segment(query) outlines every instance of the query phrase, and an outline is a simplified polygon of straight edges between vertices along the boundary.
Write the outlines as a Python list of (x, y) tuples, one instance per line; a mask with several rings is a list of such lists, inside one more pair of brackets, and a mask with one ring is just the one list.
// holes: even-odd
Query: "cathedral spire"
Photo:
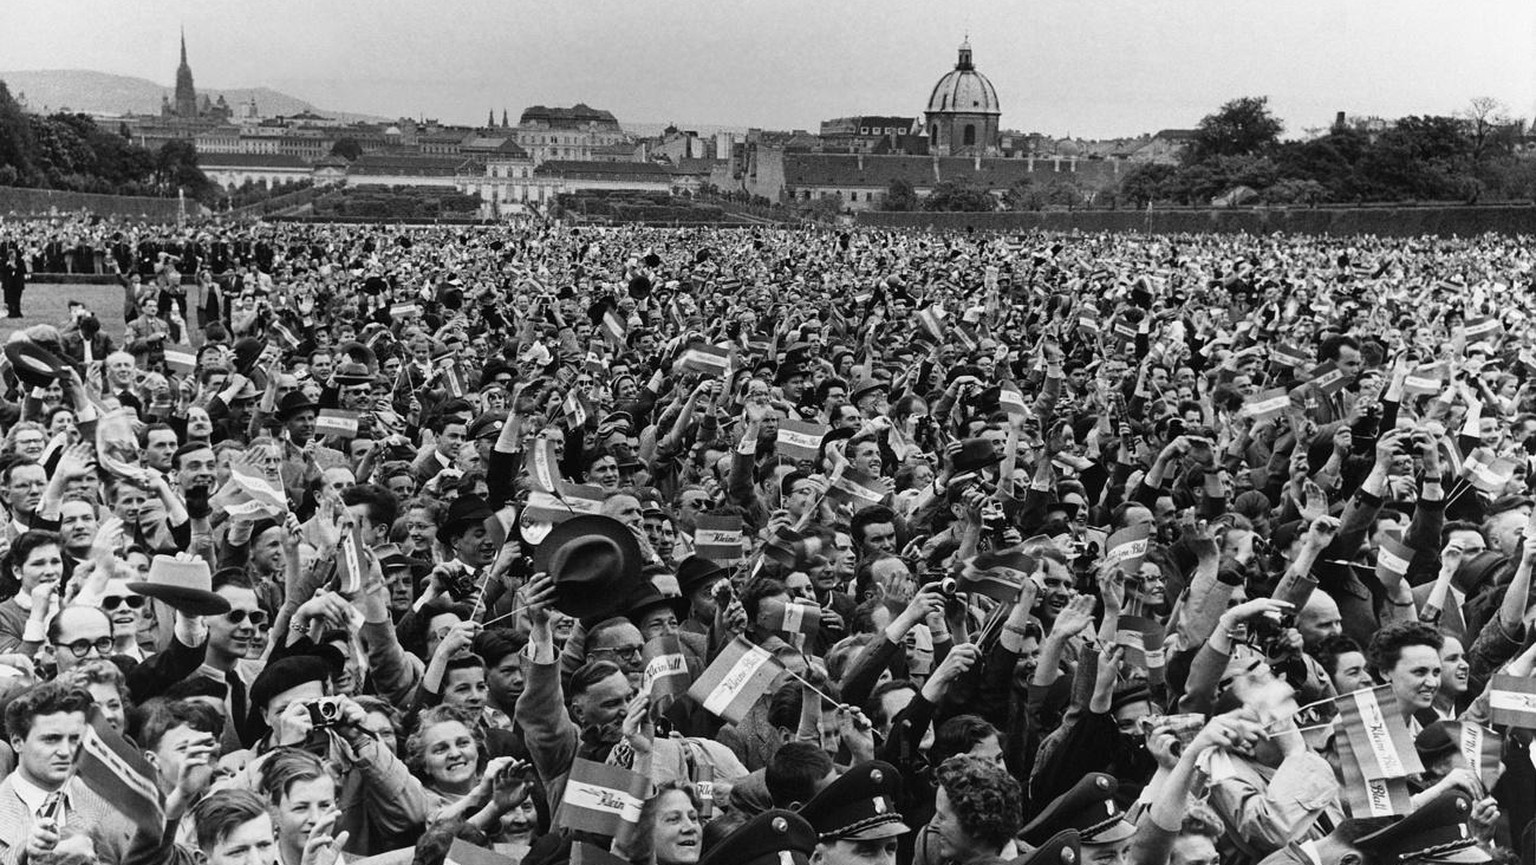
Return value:
[(188, 66), (184, 24), (181, 29), (180, 40), (180, 62), (181, 66)]
[(198, 115), (198, 103), (192, 73), (188, 62), (184, 26), (181, 33), (180, 52), (180, 64), (176, 73), (174, 103), (175, 113), (183, 119), (195, 119)]

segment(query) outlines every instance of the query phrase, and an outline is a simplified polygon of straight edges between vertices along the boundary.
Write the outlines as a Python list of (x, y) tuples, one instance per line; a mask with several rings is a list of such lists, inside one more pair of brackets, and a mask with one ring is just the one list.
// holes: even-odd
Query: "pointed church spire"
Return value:
[(503, 111), (502, 120), (501, 124), (502, 128), (510, 128), (508, 118), (508, 113), (506, 108), (504, 107)]
[(490, 109), (488, 112), (487, 128), (491, 129), (495, 127), (494, 109)]
[(185, 30), (184, 25), (181, 28), (180, 51), (180, 59), (182, 65), (187, 65), (187, 54), (185, 36)]

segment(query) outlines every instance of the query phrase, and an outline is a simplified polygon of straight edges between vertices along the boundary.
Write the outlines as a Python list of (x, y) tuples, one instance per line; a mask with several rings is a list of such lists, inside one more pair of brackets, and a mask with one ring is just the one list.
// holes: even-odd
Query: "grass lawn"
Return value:
[(12, 320), (0, 313), (0, 341), (7, 339), (12, 332), (36, 324), (44, 323), (60, 326), (66, 323), (68, 312), (67, 306), (70, 301), (81, 301), (98, 316), (102, 323), (103, 331), (119, 344), (125, 329), (122, 314), (123, 289), (118, 285), (63, 285), (29, 280), (22, 296), (22, 311), (26, 317)]

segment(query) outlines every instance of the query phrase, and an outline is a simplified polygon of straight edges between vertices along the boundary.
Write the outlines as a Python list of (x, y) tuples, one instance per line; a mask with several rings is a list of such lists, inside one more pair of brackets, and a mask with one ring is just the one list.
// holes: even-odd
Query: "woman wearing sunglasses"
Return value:
[(111, 621), (114, 645), (111, 654), (125, 656), (141, 662), (146, 656), (139, 646), (138, 637), (143, 622), (147, 615), (147, 598), (134, 592), (127, 587), (127, 581), (116, 577), (108, 580), (99, 604)]

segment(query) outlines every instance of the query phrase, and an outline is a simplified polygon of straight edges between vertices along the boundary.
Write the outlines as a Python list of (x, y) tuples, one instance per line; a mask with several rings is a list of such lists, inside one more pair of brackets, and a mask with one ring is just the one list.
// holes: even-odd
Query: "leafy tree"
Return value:
[(340, 157), (350, 162), (354, 162), (363, 155), (362, 145), (356, 139), (349, 137), (342, 137), (336, 141), (330, 151), (330, 155)]
[(1035, 203), (1033, 193), (1033, 181), (1026, 177), (1015, 182), (1005, 191), (1002, 201), (1003, 209), (1011, 211), (1023, 211), (1035, 209)]
[(998, 201), (986, 190), (963, 181), (943, 181), (936, 185), (930, 193), (922, 202), (922, 210), (934, 212), (991, 212), (997, 209)]
[(1251, 154), (1271, 147), (1277, 142), (1284, 125), (1268, 111), (1267, 97), (1244, 97), (1227, 102), (1216, 112), (1203, 118), (1196, 129), (1187, 157), (1193, 163), (1219, 156), (1237, 156)]
[(185, 190), (188, 196), (200, 200), (216, 201), (219, 193), (218, 187), (205, 176), (197, 164), (197, 153), (192, 141), (185, 139), (177, 139), (166, 142), (157, 153), (155, 166), (157, 181), (168, 196), (174, 194), (178, 189)]
[(917, 209), (919, 203), (917, 194), (911, 183), (904, 179), (899, 178), (892, 181), (888, 187), (882, 201), (882, 209), (889, 211), (911, 211)]
[(1154, 202), (1168, 200), (1172, 197), (1171, 190), (1179, 171), (1175, 166), (1165, 164), (1148, 163), (1137, 167), (1128, 174), (1119, 186), (1119, 194), (1140, 208)]

